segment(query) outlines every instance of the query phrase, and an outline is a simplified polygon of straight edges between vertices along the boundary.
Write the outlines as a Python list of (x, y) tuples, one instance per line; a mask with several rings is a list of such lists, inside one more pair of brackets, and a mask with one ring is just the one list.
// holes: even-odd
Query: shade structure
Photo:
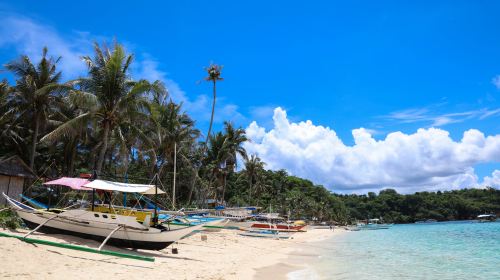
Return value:
[(90, 181), (86, 179), (78, 178), (62, 177), (56, 180), (45, 182), (44, 185), (57, 185), (66, 186), (74, 190), (91, 190), (91, 188), (84, 187), (84, 185), (90, 182)]
[[(126, 183), (122, 183), (103, 180), (96, 179), (86, 184), (85, 183), (85, 187), (95, 189), (110, 191), (116, 191), (128, 193), (143, 193), (147, 192), (153, 194), (155, 193), (155, 185), (134, 184)], [(160, 189), (158, 189), (158, 193), (161, 194)]]
[(152, 195), (157, 194), (155, 193), (160, 194), (165, 194), (165, 190), (164, 192), (163, 190), (159, 188), (158, 187), (157, 192), (156, 192), (154, 187), (146, 191), (141, 193), (141, 194)]

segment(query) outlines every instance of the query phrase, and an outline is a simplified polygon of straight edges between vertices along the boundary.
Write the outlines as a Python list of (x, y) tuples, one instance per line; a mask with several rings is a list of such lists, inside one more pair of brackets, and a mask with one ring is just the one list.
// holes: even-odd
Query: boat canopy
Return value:
[[(84, 185), (88, 188), (97, 189), (111, 191), (115, 191), (133, 193), (151, 194), (155, 194), (155, 185), (134, 184), (128, 183), (122, 183), (103, 180), (96, 179)], [(157, 194), (162, 194), (166, 193), (159, 188)]]
[(80, 178), (60, 177), (62, 178), (44, 183), (46, 185), (60, 185), (69, 187), (74, 190), (88, 190), (97, 189), (109, 191), (129, 192), (133, 193), (150, 194), (165, 194), (165, 192), (159, 188), (156, 193), (155, 185), (136, 184), (124, 183), (102, 180), (97, 179), (92, 181), (85, 179)]
[(44, 185), (57, 185), (66, 186), (74, 190), (92, 190), (89, 188), (84, 187), (84, 185), (90, 182), (90, 181), (86, 179), (78, 178), (62, 177), (56, 180), (45, 182)]

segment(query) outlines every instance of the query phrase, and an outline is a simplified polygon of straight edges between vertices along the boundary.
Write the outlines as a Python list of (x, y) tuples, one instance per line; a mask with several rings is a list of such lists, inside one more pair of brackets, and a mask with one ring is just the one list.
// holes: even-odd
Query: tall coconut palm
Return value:
[(95, 54), (93, 58), (89, 56), (82, 57), (89, 70), (89, 76), (70, 82), (76, 88), (69, 95), (73, 103), (86, 110), (86, 112), (67, 122), (45, 136), (43, 140), (53, 140), (68, 133), (75, 127), (91, 124), (98, 128), (98, 133), (100, 140), (96, 168), (97, 174), (101, 173), (108, 148), (109, 141), (112, 133), (121, 137), (123, 124), (127, 124), (129, 129), (136, 132), (142, 129), (136, 125), (138, 120), (146, 119), (149, 106), (145, 94), (149, 92), (167, 92), (161, 82), (150, 83), (145, 80), (133, 81), (129, 74), (130, 66), (133, 60), (133, 56), (126, 53), (123, 47), (116, 42), (112, 49), (105, 46), (102, 48), (96, 43), (94, 47)]
[(7, 63), (4, 67), (16, 76), (16, 83), (13, 89), (12, 98), (12, 102), (18, 111), (18, 115), (22, 115), (32, 127), (31, 140), (31, 146), (29, 156), (29, 165), (33, 170), (34, 166), (39, 135), (44, 125), (51, 110), (55, 99), (58, 98), (58, 94), (63, 87), (59, 83), (62, 73), (57, 71), (56, 66), (60, 58), (47, 57), (48, 49), (45, 47), (42, 52), (42, 58), (35, 66), (27, 55), (23, 55), (17, 60)]
[(213, 100), (212, 104), (211, 117), (208, 131), (206, 136), (205, 147), (207, 147), (212, 128), (215, 109), (216, 99), (216, 86), (217, 82), (223, 80), (221, 76), (221, 71), (223, 67), (215, 64), (211, 64), (210, 66), (206, 68), (208, 75), (205, 79), (207, 81), (211, 81), (213, 84)]
[(263, 173), (265, 164), (259, 157), (255, 155), (251, 155), (251, 157), (250, 158), (246, 157), (244, 158), (244, 162), (245, 168), (242, 172), (242, 173), (247, 179), (249, 187), (249, 196), (251, 199), (254, 185), (260, 181), (262, 173)]

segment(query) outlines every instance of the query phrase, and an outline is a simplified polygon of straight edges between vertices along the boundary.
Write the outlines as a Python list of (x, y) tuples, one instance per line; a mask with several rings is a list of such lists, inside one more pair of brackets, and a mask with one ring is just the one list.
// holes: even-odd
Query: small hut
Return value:
[(1, 194), (2, 192), (15, 199), (19, 199), (19, 195), (23, 193), (24, 183), (26, 179), (34, 179), (37, 177), (34, 173), (18, 155), (4, 158), (0, 158), (0, 206), (6, 205), (8, 203), (5, 199)]

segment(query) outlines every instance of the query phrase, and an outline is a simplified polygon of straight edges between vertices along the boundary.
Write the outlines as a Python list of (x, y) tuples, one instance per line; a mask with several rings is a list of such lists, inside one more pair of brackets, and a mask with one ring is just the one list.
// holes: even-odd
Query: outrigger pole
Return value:
[(131, 254), (122, 253), (113, 251), (105, 250), (101, 250), (75, 245), (55, 242), (44, 240), (30, 238), (14, 235), (4, 233), (0, 231), (0, 237), (16, 238), (22, 241), (29, 243), (34, 243), (63, 248), (81, 251), (100, 254), (114, 256), (124, 258), (134, 259), (143, 261), (154, 262), (155, 258), (143, 256)]

